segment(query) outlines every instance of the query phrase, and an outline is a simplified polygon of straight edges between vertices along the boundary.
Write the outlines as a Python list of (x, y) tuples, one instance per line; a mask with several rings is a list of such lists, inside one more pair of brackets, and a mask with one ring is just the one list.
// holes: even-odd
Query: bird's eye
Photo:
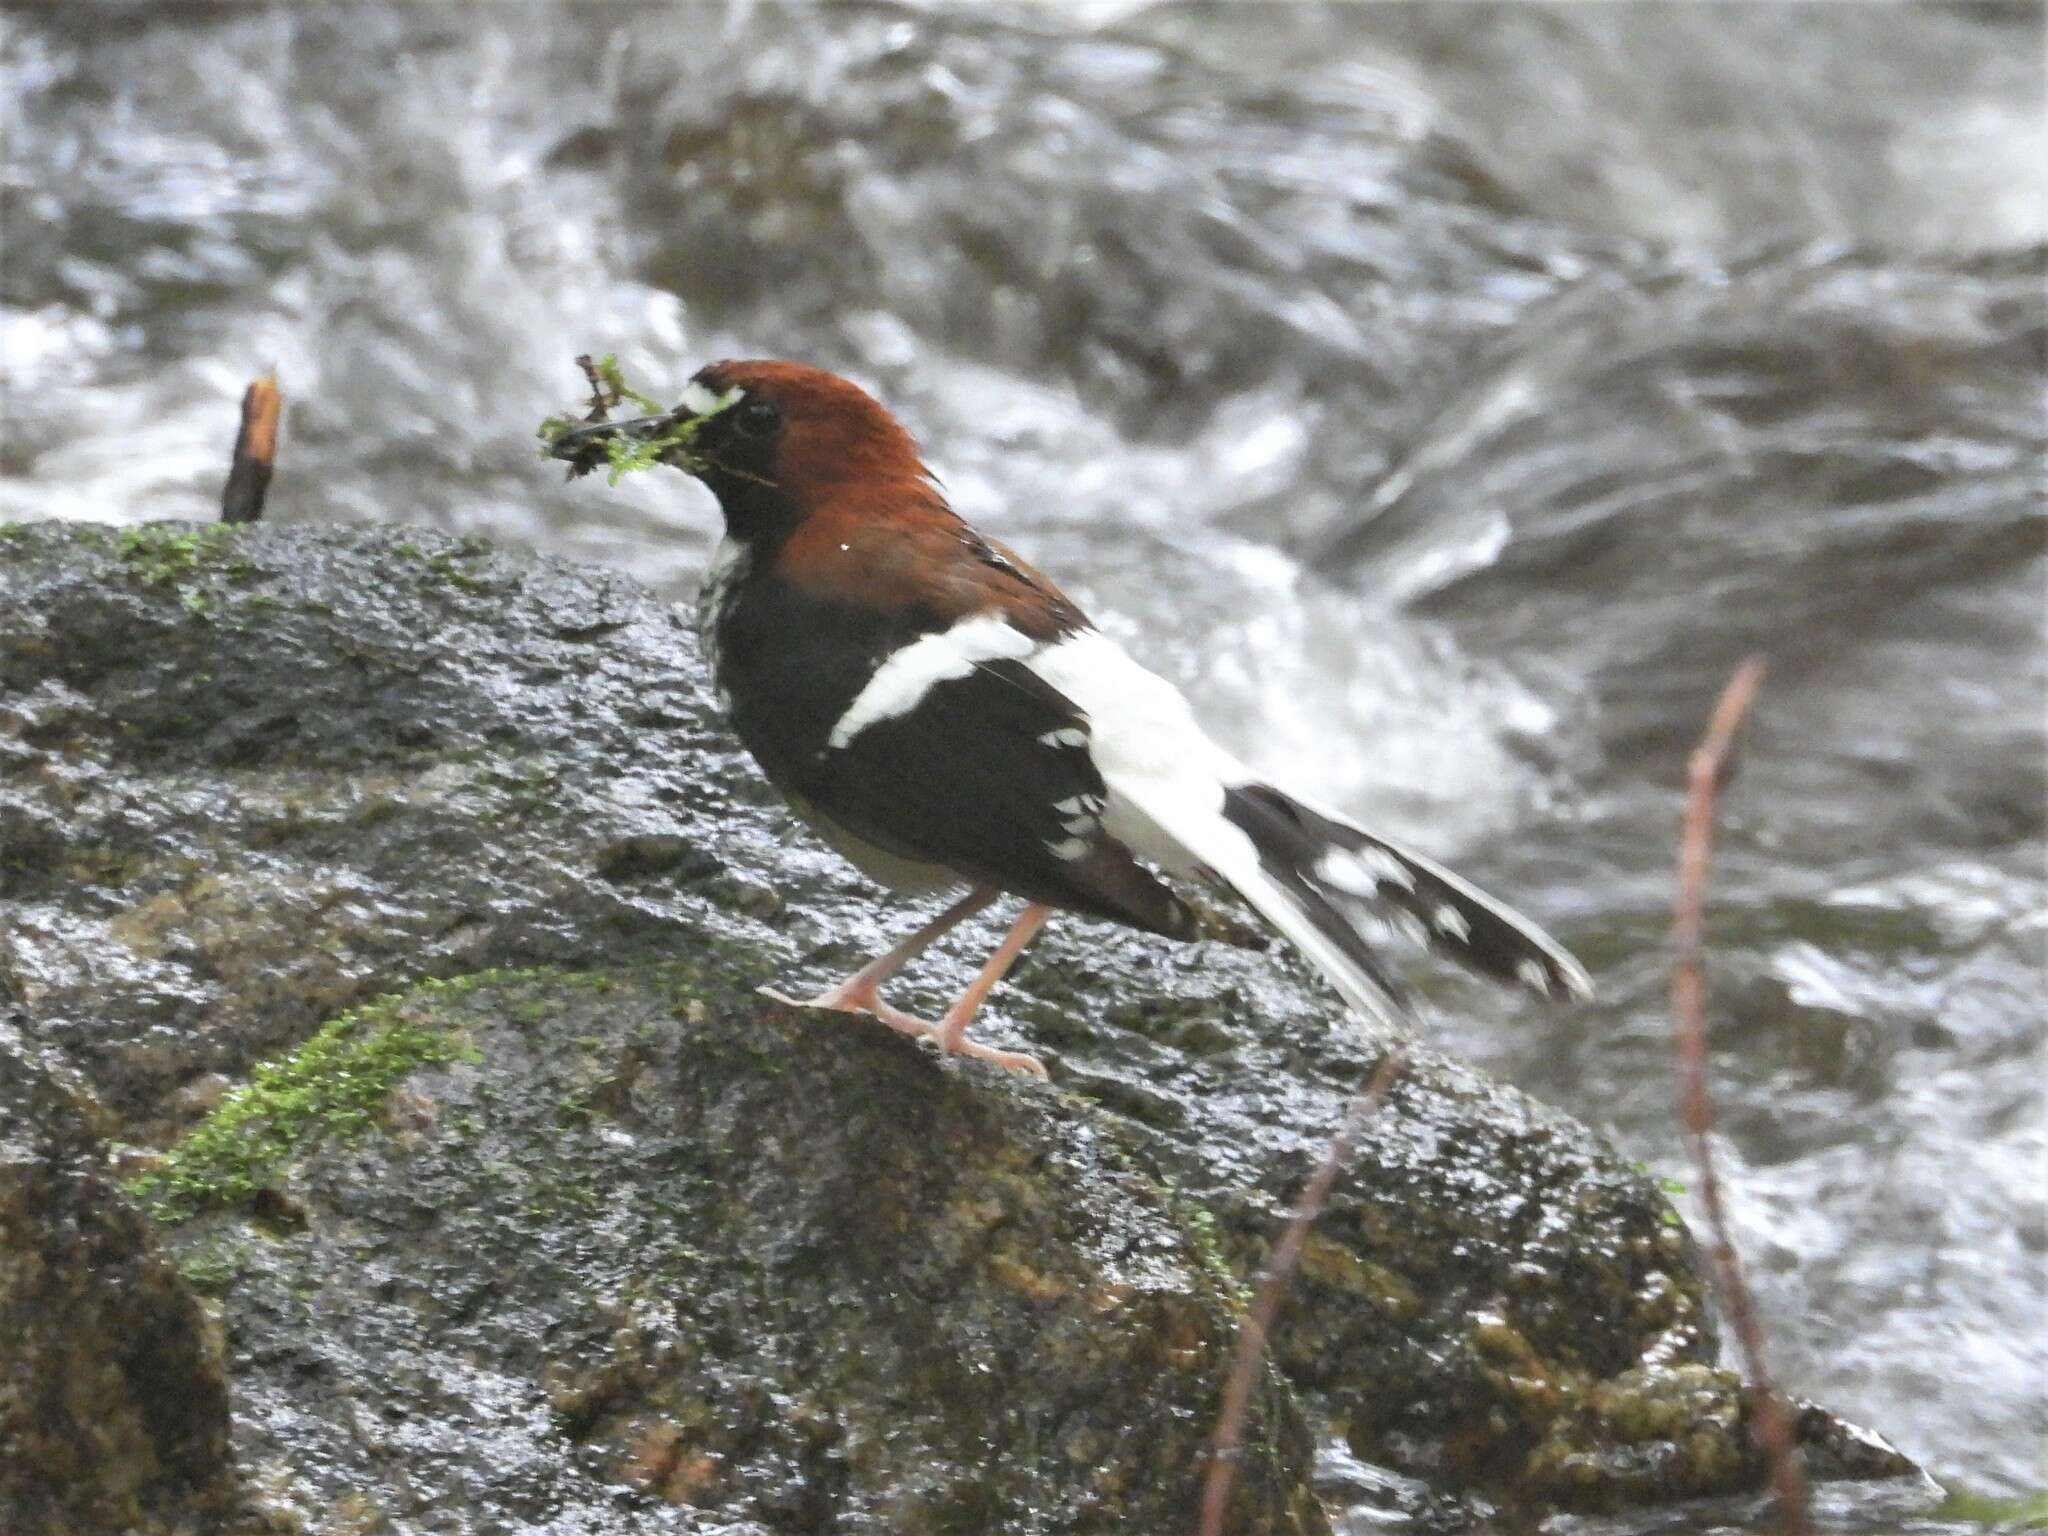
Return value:
[(740, 403), (734, 413), (734, 426), (741, 436), (756, 439), (764, 439), (772, 435), (781, 423), (782, 415), (780, 407), (768, 399), (752, 398)]

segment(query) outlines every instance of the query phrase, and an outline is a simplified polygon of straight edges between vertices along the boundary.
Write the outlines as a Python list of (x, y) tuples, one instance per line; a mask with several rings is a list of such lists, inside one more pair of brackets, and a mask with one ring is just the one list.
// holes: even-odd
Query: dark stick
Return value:
[(584, 375), (591, 388), (591, 408), (584, 419), (593, 424), (607, 421), (610, 410), (620, 403), (618, 397), (607, 389), (599, 373), (594, 359), (588, 353), (576, 356), (575, 362)]
[(1687, 802), (1679, 856), (1671, 991), (1681, 1089), (1681, 1109), (1690, 1152), (1698, 1174), (1701, 1202), (1712, 1233), (1710, 1274), (1737, 1336), (1751, 1388), (1753, 1438), (1768, 1460), (1785, 1536), (1803, 1536), (1807, 1528), (1807, 1494), (1795, 1449), (1791, 1416), (1768, 1373), (1762, 1332), (1727, 1225), (1711, 1143), (1713, 1113), (1708, 1084), (1706, 986), (1703, 952), (1704, 914), (1716, 798), (1737, 731), (1765, 677), (1764, 661), (1752, 656), (1737, 669), (1715, 707), (1705, 736), (1689, 761)]
[(1254, 1300), (1239, 1327), (1204, 1484), (1197, 1536), (1222, 1536), (1225, 1508), (1239, 1457), (1242, 1426), (1270, 1330), (1311, 1226), (1319, 1215), (1340, 1172), (1347, 1163), (1357, 1137), (1406, 1061), (1398, 1045), (1384, 1057), (1365, 1087), (1352, 1100), (1336, 1138), (1304, 1187), (1282, 1236), (1271, 1251)]
[(241, 419), (229, 475), (223, 489), (220, 521), (231, 524), (254, 523), (260, 519), (273, 471), (281, 406), (281, 393), (273, 373), (267, 373), (249, 385), (242, 401)]

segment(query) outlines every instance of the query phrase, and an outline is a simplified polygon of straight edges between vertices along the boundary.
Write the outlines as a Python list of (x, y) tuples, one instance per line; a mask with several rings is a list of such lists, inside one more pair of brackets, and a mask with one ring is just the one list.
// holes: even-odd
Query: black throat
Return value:
[(710, 463), (701, 473), (701, 480), (719, 501), (728, 537), (748, 546), (758, 563), (772, 560), (776, 551), (802, 519), (802, 512), (793, 499), (772, 481), (751, 472)]

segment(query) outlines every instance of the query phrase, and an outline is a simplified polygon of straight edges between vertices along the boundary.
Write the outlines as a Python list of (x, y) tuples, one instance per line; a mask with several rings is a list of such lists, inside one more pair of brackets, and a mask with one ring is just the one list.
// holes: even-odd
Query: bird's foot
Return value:
[[(949, 1052), (987, 1061), (1004, 1069), (1023, 1072), (1042, 1081), (1050, 1080), (1047, 1070), (1038, 1058), (1027, 1053), (1005, 1051), (970, 1039), (963, 1039)], [(927, 1026), (929, 1033), (927, 1037), (941, 1054), (949, 1054), (948, 1048), (937, 1026)]]
[(763, 985), (756, 989), (758, 994), (792, 1007), (871, 1016), (905, 1033), (921, 1037), (931, 1034), (932, 1026), (888, 1004), (881, 998), (877, 987), (846, 983), (805, 999), (795, 998), (771, 986)]
[(796, 999), (766, 984), (757, 988), (759, 994), (786, 1005), (800, 1008), (854, 1014), (872, 1017), (901, 1032), (920, 1039), (935, 1039), (936, 1027), (887, 1003), (880, 997), (878, 987), (856, 986), (849, 983), (837, 986), (808, 999)]
[(1004, 1069), (1025, 1072), (1045, 1081), (1050, 1077), (1042, 1063), (1030, 1054), (1004, 1051), (967, 1038), (961, 1030), (948, 1031), (943, 1024), (930, 1023), (889, 1005), (880, 997), (878, 988), (842, 984), (808, 999), (797, 999), (767, 985), (757, 987), (758, 994), (789, 1006), (870, 1016), (898, 1031), (929, 1044), (942, 1055), (957, 1054), (987, 1061)]

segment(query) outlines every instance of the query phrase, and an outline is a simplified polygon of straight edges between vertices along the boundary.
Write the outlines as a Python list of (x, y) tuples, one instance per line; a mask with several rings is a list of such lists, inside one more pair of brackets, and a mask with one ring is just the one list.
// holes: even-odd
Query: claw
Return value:
[[(969, 1039), (960, 1046), (957, 1053), (987, 1061), (1004, 1069), (1023, 1072), (1042, 1081), (1049, 1081), (1049, 1073), (1041, 1061), (1036, 1057), (1027, 1053), (1004, 1051)], [(935, 1042), (943, 1053), (943, 1044)]]
[(810, 998), (798, 999), (766, 984), (756, 988), (757, 994), (790, 1007), (871, 1017), (900, 1032), (931, 1046), (938, 1055), (956, 1054), (984, 1060), (1009, 1070), (1024, 1071), (1042, 1080), (1050, 1080), (1044, 1066), (1035, 1056), (1004, 1051), (961, 1036), (949, 1045), (944, 1026), (919, 1019), (884, 1002), (874, 989), (834, 988)]

